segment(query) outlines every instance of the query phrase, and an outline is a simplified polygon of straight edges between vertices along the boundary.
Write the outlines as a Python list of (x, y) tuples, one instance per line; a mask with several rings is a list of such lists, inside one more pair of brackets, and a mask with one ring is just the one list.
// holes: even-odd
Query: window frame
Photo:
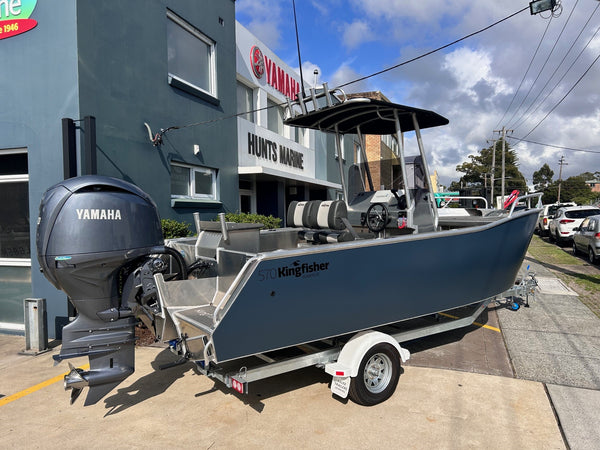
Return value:
[[(29, 258), (0, 257), (0, 266), (5, 267), (31, 267), (31, 254)], [(29, 173), (23, 174), (0, 175), (0, 184), (9, 183), (27, 183), (29, 191)], [(12, 149), (0, 149), (0, 156), (12, 154), (24, 154), (28, 156), (28, 152), (27, 148), (16, 148)], [(31, 228), (29, 232), (31, 235)]]
[[(168, 83), (172, 86), (204, 99), (214, 104), (218, 105), (220, 102), (218, 98), (217, 79), (217, 57), (216, 42), (171, 10), (167, 9), (167, 19), (183, 29), (208, 47), (209, 51), (209, 91), (193, 83), (170, 71), (167, 60)], [(167, 38), (167, 51), (169, 47), (168, 36)]]
[[(171, 193), (171, 199), (176, 200), (214, 201), (220, 201), (220, 193), (218, 175), (218, 170), (209, 167), (192, 165), (175, 161), (171, 161), (169, 165), (187, 169), (189, 170), (188, 195), (175, 194)], [(201, 194), (195, 192), (195, 182), (196, 172), (211, 173), (211, 180), (212, 194)]]
[[(252, 123), (256, 123), (255, 111), (256, 109), (255, 105), (256, 103), (256, 94), (255, 89), (237, 78), (236, 83), (236, 105), (238, 110), (237, 112), (238, 116)], [(245, 89), (244, 94), (248, 95), (251, 102), (250, 108), (243, 108), (247, 110), (240, 111), (240, 101), (238, 87), (239, 86)], [(244, 102), (245, 103), (246, 98), (245, 97)]]

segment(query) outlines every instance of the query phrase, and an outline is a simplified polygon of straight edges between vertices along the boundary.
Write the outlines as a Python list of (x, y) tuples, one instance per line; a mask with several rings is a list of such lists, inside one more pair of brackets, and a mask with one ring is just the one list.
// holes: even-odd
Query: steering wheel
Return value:
[(377, 233), (381, 231), (385, 228), (389, 221), (389, 217), (390, 217), (388, 209), (386, 205), (382, 203), (373, 203), (368, 207), (366, 214), (366, 222), (368, 229), (372, 232)]

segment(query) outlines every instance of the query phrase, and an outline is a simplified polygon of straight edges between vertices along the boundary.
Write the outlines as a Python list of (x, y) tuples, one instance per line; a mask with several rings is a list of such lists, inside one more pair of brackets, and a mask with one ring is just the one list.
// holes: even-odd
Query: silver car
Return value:
[(600, 214), (585, 218), (581, 225), (581, 226), (577, 228), (573, 236), (573, 252), (575, 256), (580, 252), (587, 254), (589, 262), (593, 264), (600, 259)]

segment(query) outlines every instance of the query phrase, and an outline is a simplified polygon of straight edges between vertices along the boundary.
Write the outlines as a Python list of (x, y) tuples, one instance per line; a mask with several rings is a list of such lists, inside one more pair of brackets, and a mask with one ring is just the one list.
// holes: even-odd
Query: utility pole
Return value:
[[(492, 163), (490, 176), (491, 188), (491, 202), (493, 208), (495, 204), (494, 195), (494, 176), (495, 166), (496, 144), (497, 140), (492, 140), (494, 141), (491, 141), (493, 143), (492, 148)], [(491, 140), (487, 140), (488, 144), (490, 141)]]
[(557, 201), (557, 203), (560, 203), (561, 188), (562, 180), (562, 171), (563, 165), (567, 165), (569, 164), (564, 161), (564, 155), (560, 157), (559, 163), (560, 167), (559, 172), (559, 179)]
[(501, 130), (495, 130), (493, 131), (502, 134), (501, 140), (502, 138), (502, 164), (501, 187), (501, 198), (504, 203), (505, 197), (505, 147), (506, 131), (511, 133), (515, 130), (507, 130), (504, 125)]

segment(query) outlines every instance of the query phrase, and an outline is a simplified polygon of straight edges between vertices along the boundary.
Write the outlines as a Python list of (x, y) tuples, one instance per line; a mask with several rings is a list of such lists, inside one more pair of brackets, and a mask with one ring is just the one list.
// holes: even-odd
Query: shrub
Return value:
[(260, 223), (264, 224), (263, 229), (270, 229), (277, 228), (281, 227), (281, 219), (271, 215), (267, 216), (257, 214), (241, 213), (226, 213), (225, 218), (227, 222), (244, 223)]
[(170, 239), (191, 236), (191, 231), (188, 223), (184, 222), (180, 222), (176, 220), (172, 219), (162, 219), (161, 222), (162, 231), (164, 239)]

